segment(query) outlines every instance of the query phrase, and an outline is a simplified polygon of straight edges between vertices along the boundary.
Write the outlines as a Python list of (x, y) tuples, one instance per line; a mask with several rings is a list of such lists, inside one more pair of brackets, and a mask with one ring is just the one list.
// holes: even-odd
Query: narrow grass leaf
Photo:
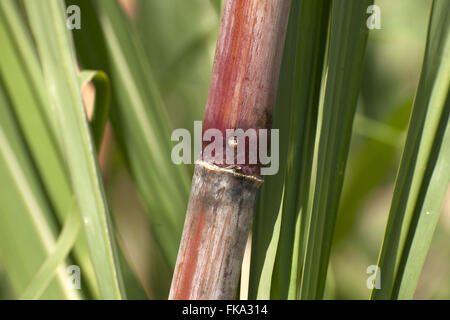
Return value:
[(62, 264), (70, 252), (76, 240), (81, 227), (81, 223), (79, 215), (76, 210), (72, 210), (69, 214), (53, 250), (47, 258), (33, 278), (33, 279), (27, 287), (21, 297), (22, 300), (34, 300), (39, 299), (44, 291), (48, 286), (56, 272), (58, 268), (58, 266)]
[[(433, 153), (435, 164), (428, 167), (428, 180), (421, 188), (418, 205), (416, 206), (414, 214), (415, 224), (411, 229), (408, 235), (408, 240), (409, 252), (402, 257), (401, 267), (403, 271), (400, 277), (397, 278), (395, 292), (397, 299), (412, 299), (421, 274), (422, 269), (430, 247), (434, 231), (438, 223), (443, 200), (450, 181), (450, 122), (448, 121), (450, 106), (450, 94), (447, 99), (446, 106), (447, 111), (443, 118), (446, 123), (446, 127), (441, 142), (439, 137), (435, 143)], [(441, 126), (445, 126), (442, 122), (441, 118)]]
[(101, 296), (105, 299), (119, 299), (124, 297), (124, 292), (108, 208), (105, 198), (103, 186), (93, 143), (82, 101), (78, 80), (74, 55), (70, 35), (65, 23), (65, 11), (62, 1), (54, 0), (45, 2), (25, 1), (25, 7), (29, 18), (43, 68), (44, 77), (52, 106), (55, 111), (59, 126), (59, 132), (64, 149), (64, 153), (81, 216), (85, 233)]
[[(11, 102), (11, 107), (20, 127), (43, 186), (60, 224), (63, 224), (72, 205), (73, 199), (73, 192), (62, 154), (62, 145), (57, 131), (55, 114), (50, 106), (40, 63), (29, 31), (15, 1), (11, 0), (0, 1), (0, 41), (2, 45), (0, 52), (0, 79)], [(83, 290), (91, 296), (98, 297), (94, 272), (88, 256), (86, 242), (82, 234), (77, 241), (74, 250), (76, 262), (83, 270), (84, 285)]]
[(323, 110), (323, 115), (318, 143), (317, 174), (315, 181), (309, 232), (303, 269), (300, 295), (302, 299), (319, 299), (323, 298), (333, 234), (347, 159), (361, 76), (368, 32), (366, 24), (366, 11), (372, 0), (349, 0), (347, 1), (334, 1), (332, 8), (331, 28), (328, 61), (328, 69)]
[(313, 159), (321, 85), (325, 59), (331, 1), (327, 0), (321, 0), (312, 2), (305, 1), (300, 3), (300, 11), (295, 66), (293, 70), (294, 74), (294, 88), (291, 106), (289, 147), (288, 151), (285, 178), (285, 186), (282, 210), (281, 228), (274, 271), (272, 279), (272, 298), (279, 299), (296, 299), (306, 237), (307, 210)]
[(259, 193), (257, 206), (253, 222), (252, 231), (252, 242), (249, 287), (248, 295), (249, 299), (270, 299), (271, 281), (273, 269), (276, 253), (281, 221), (280, 211), (282, 200), (285, 170), (289, 136), (289, 125), (291, 109), (291, 101), (293, 92), (294, 74), (292, 71), (295, 65), (296, 49), (296, 44), (299, 22), (299, 2), (292, 2), (282, 62), (279, 79), (277, 97), (274, 113), (273, 128), (280, 130), (280, 140), (279, 170), (277, 174), (265, 177), (264, 183)]
[(167, 265), (173, 270), (178, 249), (189, 192), (190, 182), (187, 167), (177, 166), (171, 162), (170, 122), (165, 110), (142, 46), (133, 28), (115, 1), (95, 2), (97, 1), (76, 1), (84, 14), (85, 28), (74, 34), (77, 48), (81, 63), (85, 68), (104, 70), (111, 79), (114, 97), (111, 109), (111, 123), (120, 148), (126, 160), (143, 200), (147, 206), (151, 224), (156, 240), (160, 246)]
[(92, 135), (98, 151), (100, 149), (103, 138), (105, 128), (109, 115), (110, 108), (111, 88), (110, 82), (106, 74), (102, 71), (84, 70), (80, 72), (79, 78), (80, 88), (81, 88), (89, 82), (93, 84), (95, 88), (95, 94), (94, 107), (90, 123), (91, 123)]
[[(20, 296), (23, 292), (43, 262), (54, 249), (58, 230), (57, 222), (43, 192), (29, 155), (11, 111), (10, 103), (0, 82), (0, 178), (2, 191), (0, 195), (0, 246), (0, 258), (7, 272), (15, 293)], [(63, 263), (56, 271), (56, 276), (42, 293), (42, 299), (80, 299), (79, 293), (67, 286), (68, 280)]]
[(381, 270), (380, 289), (372, 289), (371, 299), (395, 299), (401, 297), (412, 297), (426, 256), (426, 249), (430, 244), (439, 211), (448, 182), (448, 172), (440, 171), (446, 167), (441, 163), (446, 160), (449, 148), (446, 130), (449, 116), (450, 60), (450, 2), (437, 0), (433, 2), (424, 59), (420, 78), (399, 170), (378, 265)]

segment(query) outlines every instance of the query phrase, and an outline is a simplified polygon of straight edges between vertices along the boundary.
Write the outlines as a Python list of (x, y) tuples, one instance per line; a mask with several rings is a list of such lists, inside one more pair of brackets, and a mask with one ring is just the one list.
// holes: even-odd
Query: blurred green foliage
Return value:
[[(115, 1), (66, 0), (67, 4), (78, 4), (82, 9), (82, 29), (72, 31), (80, 68), (105, 71), (112, 84), (111, 108), (112, 136), (107, 137), (109, 146), (103, 156), (105, 190), (113, 217), (121, 252), (120, 258), (125, 268), (124, 279), (129, 297), (142, 297), (141, 285), (149, 298), (166, 298), (187, 202), (192, 166), (175, 167), (161, 164), (158, 155), (170, 156), (170, 131), (175, 128), (186, 128), (192, 132), (194, 120), (201, 120), (208, 92), (209, 82), (220, 20), (220, 0), (161, 0), (121, 1), (129, 10), (128, 18)], [(381, 11), (381, 29), (371, 31), (368, 38), (359, 97), (334, 235), (325, 293), (326, 299), (366, 299), (370, 293), (366, 286), (367, 266), (376, 264), (388, 216), (395, 179), (405, 141), (405, 135), (418, 82), (425, 48), (431, 0), (375, 0)], [(447, 198), (415, 296), (422, 299), (448, 299), (450, 295), (450, 252), (448, 241), (450, 234), (450, 200), (447, 192)], [(55, 217), (68, 200), (70, 187), (59, 189), (50, 184), (42, 196), (42, 202), (55, 221), (52, 226), (54, 239), (63, 224), (64, 213)], [(0, 261), (0, 298), (16, 298), (27, 283), (14, 283), (4, 271), (10, 269), (6, 260)], [(34, 145), (22, 142), (31, 133), (21, 128), (21, 132), (11, 133), (20, 148), (28, 148), (22, 161), (34, 160), (34, 166), (40, 166)], [(8, 89), (2, 86), (2, 108), (14, 99), (30, 99), (31, 89), (25, 88), (23, 94), (12, 86)], [(278, 196), (271, 199), (266, 196), (274, 192), (270, 189), (263, 191), (260, 206), (278, 211), (282, 190), (277, 190)], [(83, 261), (87, 254), (81, 237), (69, 260)], [(29, 281), (45, 257), (42, 253), (29, 267), (25, 281)], [(43, 172), (34, 170), (30, 174), (37, 183), (46, 182)], [(55, 199), (51, 192), (67, 194), (59, 202), (47, 204)], [(94, 284), (85, 294), (89, 297), (97, 297)], [(139, 106), (144, 110), (143, 125), (139, 126)], [(4, 33), (0, 33), (1, 47), (6, 42)], [(155, 130), (156, 139), (147, 139), (151, 134), (149, 130)], [(272, 181), (271, 185), (283, 185), (284, 181)], [(277, 180), (279, 176), (266, 178), (266, 182)], [(0, 205), (1, 214), (10, 207)], [(91, 271), (86, 281), (93, 282)], [(0, 80), (8, 75), (3, 73), (5, 59)], [(289, 93), (289, 87), (279, 91)], [(250, 297), (257, 295), (250, 289)], [(33, 101), (44, 101), (45, 96)], [(286, 113), (283, 122), (290, 118)]]

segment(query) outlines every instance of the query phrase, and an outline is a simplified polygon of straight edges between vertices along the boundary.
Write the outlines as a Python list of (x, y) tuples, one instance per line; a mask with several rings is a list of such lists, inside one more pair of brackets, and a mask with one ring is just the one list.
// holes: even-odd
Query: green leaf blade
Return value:
[(366, 24), (366, 11), (372, 0), (351, 0), (347, 1), (333, 1), (332, 17), (328, 63), (328, 70), (322, 122), (320, 133), (318, 150), (317, 175), (314, 187), (314, 197), (312, 205), (311, 218), (302, 277), (301, 294), (301, 299), (319, 299), (323, 297), (334, 228), (349, 148), (358, 93), (368, 32)]
[[(433, 2), (424, 61), (409, 126), (408, 133), (397, 178), (384, 238), (378, 264), (381, 270), (381, 288), (372, 290), (371, 299), (397, 299), (400, 289), (401, 297), (412, 297), (426, 255), (422, 252), (416, 251), (422, 244), (425, 248), (429, 245), (436, 220), (425, 216), (428, 209), (437, 216), (443, 199), (443, 193), (442, 189), (446, 189), (445, 177), (449, 174), (443, 174), (444, 182), (436, 177), (433, 171), (438, 162), (438, 168), (442, 166), (442, 158), (446, 159), (445, 151), (439, 156), (441, 148), (448, 149), (447, 138), (442, 138), (449, 118), (448, 96), (450, 84), (450, 2), (437, 0)], [(435, 180), (437, 184), (427, 191), (428, 185)], [(417, 230), (428, 231), (424, 234), (417, 234)], [(446, 143), (440, 147), (440, 138)], [(427, 199), (428, 195), (432, 196), (432, 200)], [(428, 207), (432, 203), (432, 209)]]
[(123, 287), (110, 220), (108, 207), (105, 200), (103, 186), (94, 147), (83, 104), (75, 68), (75, 64), (70, 37), (64, 21), (64, 8), (61, 1), (54, 0), (43, 3), (26, 1), (25, 6), (31, 22), (34, 26), (33, 33), (37, 44), (49, 96), (57, 116), (63, 148), (83, 223), (83, 226), (101, 295), (106, 299), (119, 299), (124, 297)]
[[(32, 164), (27, 151), (10, 110), (10, 106), (3, 87), (0, 82), (0, 173), (2, 188), (2, 192), (0, 196), (0, 209), (2, 213), (0, 217), (0, 256), (10, 277), (15, 292), (20, 295), (28, 284), (41, 264), (52, 251), (55, 245), (58, 228), (49, 204), (46, 200), (46, 196), (42, 191), (40, 183)], [(56, 272), (56, 277), (52, 280), (47, 289), (43, 291), (42, 299), (80, 299), (79, 293), (67, 286), (68, 280), (64, 265), (60, 265)]]
[(324, 67), (331, 1), (302, 2), (300, 7), (299, 28), (295, 67), (294, 92), (291, 103), (291, 116), (288, 158), (286, 171), (285, 186), (285, 193), (283, 201), (280, 237), (272, 282), (272, 298), (281, 299), (296, 299), (299, 285), (308, 225), (307, 211), (315, 142), (322, 76)]

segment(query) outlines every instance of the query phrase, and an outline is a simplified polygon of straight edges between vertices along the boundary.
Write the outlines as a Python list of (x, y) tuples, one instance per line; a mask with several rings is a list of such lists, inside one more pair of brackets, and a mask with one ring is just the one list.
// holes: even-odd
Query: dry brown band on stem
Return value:
[[(259, 179), (261, 163), (251, 164), (247, 161), (238, 172), (221, 164), (203, 156), (203, 160), (196, 164), (189, 203), (181, 242), (169, 297), (171, 299), (234, 299), (237, 288), (245, 246), (251, 224), (258, 190), (263, 181)], [(224, 138), (223, 146), (227, 145), (226, 129), (271, 129), (272, 118), (285, 35), (291, 0), (225, 0), (212, 77), (203, 125), (203, 130), (214, 129), (220, 130)]]
[(257, 191), (263, 181), (253, 177), (234, 173), (222, 168), (205, 163), (201, 162), (196, 164), (192, 185), (191, 198), (189, 204), (175, 274), (173, 279), (170, 299), (230, 299), (235, 295), (240, 270), (235, 266), (241, 264), (252, 217)]

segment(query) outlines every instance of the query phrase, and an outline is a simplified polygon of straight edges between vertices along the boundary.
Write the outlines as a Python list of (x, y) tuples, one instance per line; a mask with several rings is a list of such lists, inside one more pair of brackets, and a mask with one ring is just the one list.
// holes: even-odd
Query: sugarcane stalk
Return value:
[[(202, 145), (202, 154), (196, 163), (183, 233), (169, 297), (171, 299), (233, 299), (236, 293), (246, 241), (249, 233), (258, 190), (262, 183), (261, 169), (263, 162), (259, 157), (256, 163), (250, 161), (248, 154), (250, 147), (248, 142), (231, 140), (226, 129), (256, 129), (271, 129), (279, 72), (291, 0), (225, 0), (210, 87), (203, 124), (203, 133), (210, 129), (217, 129), (222, 133), (223, 157), (204, 152), (208, 142), (204, 141)], [(226, 157), (227, 149), (235, 147), (235, 143), (245, 143), (246, 158), (244, 162), (237, 163), (237, 153), (233, 159), (235, 165), (231, 165)], [(266, 143), (271, 143), (269, 134)]]

